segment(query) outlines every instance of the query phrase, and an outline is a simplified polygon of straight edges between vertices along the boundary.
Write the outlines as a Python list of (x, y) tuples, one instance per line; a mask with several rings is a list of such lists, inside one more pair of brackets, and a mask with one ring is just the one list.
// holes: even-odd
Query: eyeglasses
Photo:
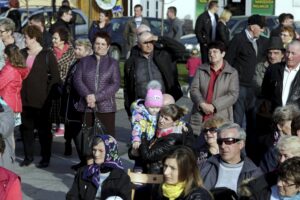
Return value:
[(210, 127), (212, 128), (207, 128), (203, 129), (203, 133), (206, 133), (207, 135), (208, 132), (213, 133), (217, 132), (217, 128), (215, 127)]
[(242, 139), (238, 138), (218, 138), (217, 140), (217, 144), (220, 145), (224, 144), (223, 143), (223, 142), (227, 145), (231, 145), (236, 143), (240, 141)]
[(282, 185), (282, 186), (287, 187), (295, 186), (297, 184), (293, 183), (289, 183), (288, 180), (282, 180), (279, 178), (278, 177), (278, 182), (281, 181)]

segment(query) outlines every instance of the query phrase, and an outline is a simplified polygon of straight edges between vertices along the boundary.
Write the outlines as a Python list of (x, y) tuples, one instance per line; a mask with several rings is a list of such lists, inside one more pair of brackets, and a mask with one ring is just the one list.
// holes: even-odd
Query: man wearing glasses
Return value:
[(72, 37), (72, 39), (75, 39), (75, 33), (73, 29), (71, 29), (71, 25), (70, 23), (72, 19), (72, 11), (71, 7), (67, 6), (61, 6), (58, 11), (57, 17), (57, 21), (50, 27), (49, 32), (50, 33), (53, 35), (56, 29), (60, 27), (63, 27), (68, 30)]
[(262, 174), (261, 170), (258, 168), (256, 166), (250, 159), (243, 155), (242, 150), (245, 146), (246, 134), (244, 130), (237, 124), (233, 123), (226, 123), (218, 129), (217, 143), (219, 147), (219, 155), (215, 155), (208, 159), (201, 169), (200, 172), (203, 178), (204, 184), (207, 189), (211, 189), (216, 188), (225, 187), (237, 192), (239, 187), (244, 180), (254, 178)]
[(176, 61), (181, 57), (185, 50), (184, 46), (179, 42), (166, 36), (156, 36), (151, 33), (146, 31), (138, 35), (138, 47), (133, 54), (132, 52), (130, 56), (126, 61), (124, 68), (124, 101), (125, 108), (129, 117), (131, 116), (130, 107), (132, 102), (138, 99), (144, 99), (146, 95), (148, 81), (155, 80), (159, 81), (162, 86), (162, 92), (167, 93), (173, 96), (176, 101), (182, 96), (181, 88), (178, 79), (178, 73), (176, 65)]

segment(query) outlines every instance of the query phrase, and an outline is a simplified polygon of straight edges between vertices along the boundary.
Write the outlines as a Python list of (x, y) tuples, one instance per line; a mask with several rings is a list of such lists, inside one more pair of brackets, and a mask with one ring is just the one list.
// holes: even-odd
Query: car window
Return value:
[(82, 25), (86, 23), (84, 19), (80, 14), (81, 13), (73, 12), (76, 16), (76, 19), (75, 24), (78, 25)]
[(112, 23), (112, 31), (114, 32), (118, 32), (118, 31), (121, 27), (121, 23), (118, 21), (114, 21), (116, 22)]
[(233, 31), (232, 35), (237, 35), (235, 34), (239, 33), (245, 29), (247, 25), (247, 20), (242, 20), (244, 21), (240, 21), (240, 22), (237, 26)]
[(267, 18), (266, 22), (267, 20), (267, 26), (270, 28), (275, 27), (277, 25), (276, 21), (272, 18)]
[(234, 25), (239, 21), (236, 19), (231, 18), (227, 23), (228, 28), (231, 29), (232, 29)]
[[(155, 20), (151, 19), (151, 21), (149, 18), (148, 20), (150, 24), (151, 32), (156, 35), (161, 35), (161, 21), (159, 20), (153, 19)], [(168, 32), (169, 26), (167, 22), (164, 22), (164, 33)]]

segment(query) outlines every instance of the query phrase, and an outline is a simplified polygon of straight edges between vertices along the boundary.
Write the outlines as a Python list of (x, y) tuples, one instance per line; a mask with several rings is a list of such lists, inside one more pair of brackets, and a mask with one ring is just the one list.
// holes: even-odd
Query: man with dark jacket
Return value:
[(197, 19), (195, 28), (195, 32), (198, 42), (200, 45), (202, 62), (204, 63), (208, 62), (208, 49), (207, 47), (209, 43), (215, 40), (216, 34), (216, 28), (218, 20), (218, 15), (216, 14), (218, 11), (218, 1), (210, 1), (208, 5), (208, 10), (201, 14)]
[(270, 36), (270, 37), (277, 36), (275, 37), (280, 37), (281, 35), (281, 29), (284, 27), (293, 27), (294, 23), (294, 16), (292, 14), (288, 13), (283, 13), (281, 14), (280, 14), (278, 18), (279, 24), (276, 28), (271, 31)]
[(75, 40), (75, 34), (74, 29), (72, 29), (70, 24), (72, 19), (72, 15), (73, 15), (71, 7), (67, 6), (61, 6), (58, 11), (57, 16), (58, 17), (56, 22), (50, 27), (49, 32), (50, 33), (53, 35), (55, 31), (58, 27), (63, 27), (68, 30), (73, 40), (74, 38)]
[(180, 85), (178, 81), (178, 73), (176, 64), (176, 60), (181, 57), (185, 49), (182, 44), (168, 37), (158, 37), (149, 32), (145, 32), (138, 36), (138, 48), (136, 49), (125, 63), (124, 72), (124, 103), (128, 116), (131, 116), (130, 107), (132, 102), (140, 98), (144, 100), (147, 90), (146, 86), (149, 81), (154, 80), (159, 81), (162, 86), (162, 92), (170, 94), (177, 100), (182, 97), (182, 93)]
[(176, 7), (172, 6), (168, 8), (167, 15), (168, 20), (169, 24), (170, 25), (169, 30), (166, 34), (166, 36), (167, 36), (174, 39), (178, 41), (180, 41), (180, 37), (183, 35), (183, 31), (182, 26), (183, 25), (182, 21), (178, 18), (176, 17), (177, 11)]
[(231, 66), (238, 70), (239, 76), (239, 82), (240, 86), (239, 97), (235, 104), (233, 109), (234, 122), (242, 126), (244, 121), (244, 116), (246, 116), (246, 121), (247, 143), (246, 148), (248, 156), (253, 156), (250, 152), (254, 152), (253, 147), (253, 143), (255, 143), (255, 130), (256, 100), (255, 96), (254, 83), (253, 79), (257, 63), (262, 60), (265, 49), (264, 40), (260, 38), (260, 34), (261, 34), (265, 25), (265, 17), (258, 15), (253, 15), (248, 18), (248, 25), (246, 29), (240, 33), (235, 36), (231, 41), (228, 48), (225, 58)]
[(288, 46), (286, 52), (285, 58), (285, 62), (272, 65), (268, 68), (265, 74), (262, 85), (262, 96), (271, 102), (271, 114), (275, 108), (279, 106), (283, 106), (287, 104), (295, 104), (300, 108), (300, 75), (299, 71), (300, 65), (300, 42), (294, 39)]
[(242, 182), (244, 180), (256, 177), (262, 174), (261, 170), (247, 157), (241, 155), (241, 151), (245, 145), (246, 136), (245, 132), (238, 124), (232, 123), (227, 123), (222, 125), (218, 130), (217, 142), (219, 146), (219, 154), (211, 157), (204, 164), (200, 171), (205, 187), (209, 190), (213, 188), (226, 187), (236, 192), (238, 191), (238, 189)]

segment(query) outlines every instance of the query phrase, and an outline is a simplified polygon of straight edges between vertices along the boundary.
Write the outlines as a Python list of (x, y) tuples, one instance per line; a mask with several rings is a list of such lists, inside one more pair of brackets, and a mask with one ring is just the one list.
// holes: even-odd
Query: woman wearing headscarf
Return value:
[(122, 163), (118, 154), (117, 142), (112, 136), (108, 135), (99, 135), (94, 138), (92, 145), (92, 149), (94, 162), (92, 165), (85, 166), (79, 169), (75, 177), (72, 187), (68, 193), (66, 198), (67, 200), (76, 199), (89, 200), (93, 200), (97, 199), (104, 200), (110, 197), (116, 199), (131, 200), (131, 184), (129, 176), (123, 171), (123, 167)]

